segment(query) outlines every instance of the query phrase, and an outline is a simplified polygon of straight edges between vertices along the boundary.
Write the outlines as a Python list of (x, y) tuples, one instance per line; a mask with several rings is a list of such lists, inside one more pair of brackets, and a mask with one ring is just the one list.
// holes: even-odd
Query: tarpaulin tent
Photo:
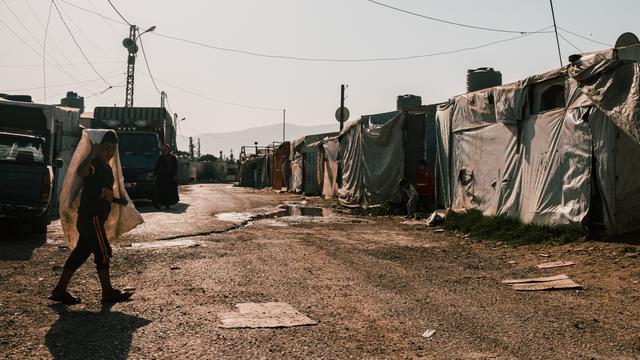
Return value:
[(306, 195), (320, 195), (322, 192), (322, 184), (324, 176), (324, 169), (322, 140), (326, 137), (330, 137), (338, 135), (337, 133), (325, 133), (304, 136), (292, 141), (291, 163), (292, 169), (292, 191), (298, 193), (302, 192)]
[(290, 156), (291, 142), (284, 142), (277, 146), (275, 149), (273, 157), (273, 181), (272, 188), (278, 190), (288, 187), (288, 182), (290, 171)]
[(640, 63), (640, 45), (587, 54), (567, 66), (517, 82), (457, 96), (438, 108), (436, 123), (438, 147), (437, 172), (438, 201), (454, 211), (477, 209), (488, 215), (503, 215), (538, 224), (603, 225), (609, 234), (629, 232), (640, 228), (640, 182), (636, 181), (634, 171), (640, 163)]
[(401, 197), (398, 187), (399, 179), (405, 177), (410, 183), (415, 184), (417, 165), (420, 160), (427, 159), (428, 169), (433, 172), (435, 157), (435, 105), (423, 106), (420, 111), (399, 111), (363, 116), (359, 119), (348, 123), (343, 131), (339, 136), (340, 140), (339, 162), (342, 168), (342, 185), (339, 191), (339, 199), (344, 206), (361, 206), (365, 207), (390, 202), (400, 203)]
[(335, 136), (336, 137), (328, 137), (323, 139), (322, 146), (324, 153), (324, 167), (322, 195), (326, 198), (330, 198), (337, 197), (340, 185), (339, 180), (339, 156), (340, 142), (339, 137)]
[(406, 119), (403, 112), (395, 111), (381, 114), (364, 116), (357, 120), (347, 123), (340, 136), (340, 155), (342, 166), (342, 186), (339, 191), (339, 201), (346, 206), (366, 206), (379, 204), (389, 201), (397, 202), (401, 199), (397, 184), (400, 178), (404, 176), (404, 165), (405, 155), (403, 143), (403, 127)]

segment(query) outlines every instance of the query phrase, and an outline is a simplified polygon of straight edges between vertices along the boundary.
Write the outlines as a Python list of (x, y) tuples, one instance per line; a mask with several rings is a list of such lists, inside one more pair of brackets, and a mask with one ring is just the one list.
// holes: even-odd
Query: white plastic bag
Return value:
[[(78, 167), (88, 156), (91, 151), (92, 144), (99, 144), (106, 133), (113, 130), (95, 129), (84, 129), (81, 139), (74, 153), (65, 176), (60, 195), (60, 214), (62, 227), (66, 241), (71, 249), (75, 248), (79, 236), (76, 225), (83, 181), (76, 171)], [(115, 179), (113, 189), (114, 197), (122, 199), (127, 201), (127, 206), (112, 203), (110, 213), (105, 225), (105, 231), (110, 242), (116, 241), (122, 235), (144, 222), (142, 216), (136, 209), (125, 189), (118, 148), (109, 163)]]

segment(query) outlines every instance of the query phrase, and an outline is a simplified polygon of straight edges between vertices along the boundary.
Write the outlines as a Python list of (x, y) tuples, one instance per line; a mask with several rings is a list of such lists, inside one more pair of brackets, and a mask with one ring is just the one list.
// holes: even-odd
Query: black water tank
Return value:
[(32, 102), (32, 97), (29, 95), (16, 95), (4, 94), (0, 94), (0, 97), (3, 98), (7, 100), (23, 102)]
[(397, 98), (397, 111), (403, 111), (418, 110), (422, 106), (422, 102), (421, 97), (417, 95), (406, 94), (404, 95), (399, 95)]
[(502, 85), (502, 76), (500, 72), (495, 70), (490, 67), (482, 67), (480, 68), (467, 70), (467, 91), (470, 92), (479, 90), (495, 86)]

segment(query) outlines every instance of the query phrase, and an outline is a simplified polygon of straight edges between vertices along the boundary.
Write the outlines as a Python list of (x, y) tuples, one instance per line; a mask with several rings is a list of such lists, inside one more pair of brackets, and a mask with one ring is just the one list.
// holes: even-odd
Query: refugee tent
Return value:
[[(366, 207), (387, 202), (397, 203), (401, 201), (401, 194), (398, 187), (399, 180), (403, 177), (415, 186), (417, 164), (420, 160), (427, 159), (429, 170), (433, 172), (435, 160), (435, 105), (422, 106), (419, 111), (399, 111), (363, 116), (359, 119), (348, 123), (343, 131), (339, 136), (340, 140), (339, 163), (341, 167), (341, 186), (339, 190), (339, 199), (344, 206), (359, 206)], [(330, 192), (328, 187), (326, 197)]]
[(290, 156), (291, 142), (285, 142), (278, 145), (275, 149), (273, 157), (273, 189), (280, 190), (284, 188), (288, 187), (288, 182), (290, 171)]
[(323, 183), (322, 195), (326, 198), (333, 198), (338, 196), (340, 184), (339, 180), (340, 176), (339, 169), (339, 157), (340, 141), (338, 136), (324, 138), (322, 142), (324, 169), (322, 185)]
[(640, 88), (640, 46), (635, 46), (585, 54), (565, 67), (509, 84), (460, 95), (438, 108), (436, 119), (438, 155), (437, 162), (438, 199), (442, 205), (455, 211), (478, 209), (486, 215), (503, 215), (538, 224), (604, 227), (609, 234), (629, 232), (640, 228), (640, 183), (634, 179), (640, 160), (640, 102), (638, 95)]
[(320, 195), (322, 192), (322, 184), (324, 176), (324, 169), (322, 140), (326, 137), (336, 136), (338, 133), (324, 133), (322, 134), (307, 135), (297, 139), (292, 142), (292, 191), (298, 193), (302, 192), (306, 195)]

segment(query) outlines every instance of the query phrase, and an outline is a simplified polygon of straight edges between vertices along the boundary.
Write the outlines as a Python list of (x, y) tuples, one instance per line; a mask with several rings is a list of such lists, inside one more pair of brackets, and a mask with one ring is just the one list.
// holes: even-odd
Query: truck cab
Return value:
[(57, 199), (57, 190), (60, 186), (64, 177), (65, 166), (63, 144), (64, 124), (75, 121), (76, 126), (79, 115), (76, 111), (60, 108), (55, 106), (0, 99), (0, 217), (16, 220), (31, 221), (33, 233), (45, 233), (51, 210), (55, 211)]
[(119, 150), (126, 190), (131, 199), (144, 199), (155, 200), (156, 186), (154, 175), (156, 162), (161, 153), (161, 149), (164, 144), (169, 144), (175, 150), (175, 137), (172, 118), (165, 108), (159, 107), (95, 107), (94, 112), (94, 117), (91, 123), (91, 128), (105, 128), (115, 130), (119, 138)]

